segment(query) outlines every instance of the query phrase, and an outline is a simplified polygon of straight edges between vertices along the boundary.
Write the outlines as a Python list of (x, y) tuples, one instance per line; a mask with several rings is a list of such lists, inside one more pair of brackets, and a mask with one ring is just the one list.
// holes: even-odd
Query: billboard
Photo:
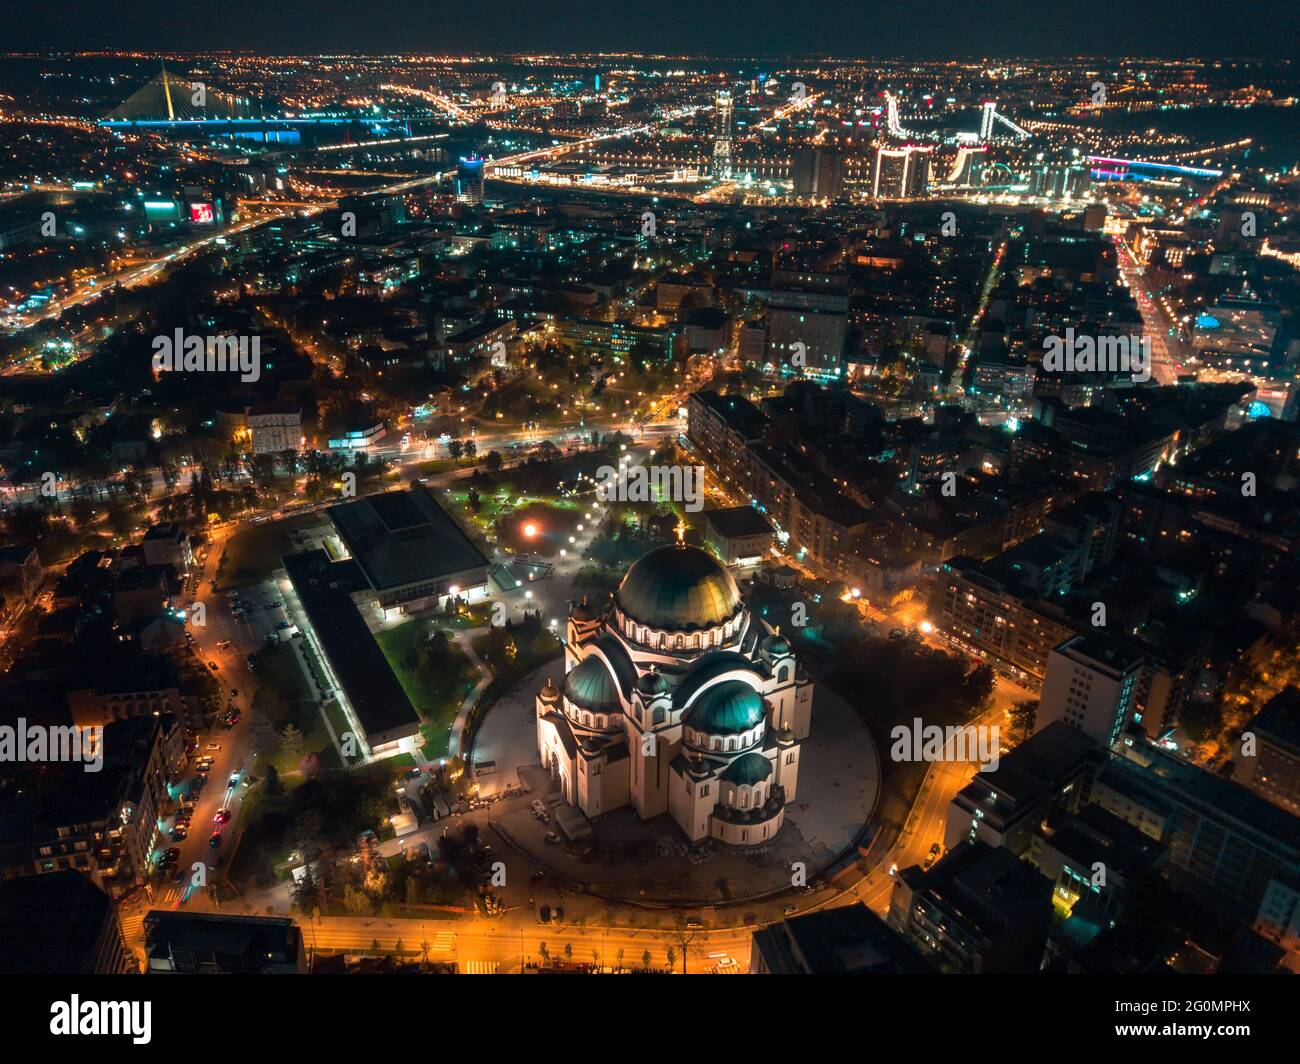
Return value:
[(214, 209), (212, 203), (191, 203), (189, 206), (191, 224), (212, 224), (214, 221)]

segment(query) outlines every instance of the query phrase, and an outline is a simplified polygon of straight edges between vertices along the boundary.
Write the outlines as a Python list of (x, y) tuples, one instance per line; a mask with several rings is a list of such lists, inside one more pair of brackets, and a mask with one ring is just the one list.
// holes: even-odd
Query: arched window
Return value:
[(749, 794), (747, 789), (742, 787), (740, 793), (740, 801), (739, 803), (741, 808), (749, 808)]
[(721, 742), (719, 738), (715, 736), (712, 739), (710, 748), (716, 751), (721, 749)]
[(654, 708), (652, 720), (654, 725), (659, 725), (665, 722), (666, 718), (666, 713), (664, 708), (662, 706)]
[(734, 737), (729, 737), (726, 739), (725, 750), (728, 751), (732, 751), (736, 749)]
[(591, 715), (588, 713), (584, 713), (582, 718), (584, 726), (591, 727)]
[(684, 636), (680, 633), (676, 634), (675, 647), (677, 649), (683, 649), (684, 645)]

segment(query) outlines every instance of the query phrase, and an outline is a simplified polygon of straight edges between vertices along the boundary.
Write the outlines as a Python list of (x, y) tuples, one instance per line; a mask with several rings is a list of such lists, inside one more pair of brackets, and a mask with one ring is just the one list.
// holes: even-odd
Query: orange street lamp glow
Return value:
[(537, 529), (536, 525), (532, 523), (529, 523), (524, 526), (523, 531), (525, 536), (530, 539), (535, 537), (537, 533)]

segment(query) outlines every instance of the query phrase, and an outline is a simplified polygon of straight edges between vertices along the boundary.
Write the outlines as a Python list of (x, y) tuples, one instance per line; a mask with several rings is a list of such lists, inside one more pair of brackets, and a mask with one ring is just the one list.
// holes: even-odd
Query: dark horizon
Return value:
[(1269, 9), (1237, 0), (1214, 4), (1204, 0), (1148, 0), (1132, 4), (1114, 0), (1066, 0), (1040, 12), (1003, 0), (979, 5), (959, 0), (937, 0), (923, 9), (873, 0), (813, 0), (797, 6), (775, 0), (702, 4), (671, 0), (639, 10), (579, 0), (569, 3), (503, 1), (487, 13), (476, 7), (431, 10), (427, 5), (405, 0), (357, 6), (342, 0), (274, 7), (243, 0), (222, 5), (215, 22), (211, 5), (141, 0), (105, 17), (104, 4), (69, 0), (57, 7), (57, 20), (28, 12), (6, 15), (7, 52), (126, 50), (148, 52), (247, 52), (283, 55), (344, 54), (654, 54), (726, 59), (787, 57), (1031, 60), (1050, 58), (1291, 59), (1296, 21), (1284, 8)]

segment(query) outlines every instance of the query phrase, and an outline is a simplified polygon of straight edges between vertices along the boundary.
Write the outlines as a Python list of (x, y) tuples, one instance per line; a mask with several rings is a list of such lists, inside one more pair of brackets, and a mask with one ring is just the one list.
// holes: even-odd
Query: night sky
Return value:
[(638, 0), (634, 2), (575, 0), (221, 0), (193, 3), (186, 0), (66, 0), (37, 4), (0, 0), (0, 51), (32, 49), (253, 50), (286, 53), (437, 51), (441, 52), (626, 50), (721, 55), (780, 54), (1030, 57), (1104, 55), (1285, 57), (1295, 54), (1300, 7), (1292, 0), (1066, 0), (969, 2), (897, 0)]

